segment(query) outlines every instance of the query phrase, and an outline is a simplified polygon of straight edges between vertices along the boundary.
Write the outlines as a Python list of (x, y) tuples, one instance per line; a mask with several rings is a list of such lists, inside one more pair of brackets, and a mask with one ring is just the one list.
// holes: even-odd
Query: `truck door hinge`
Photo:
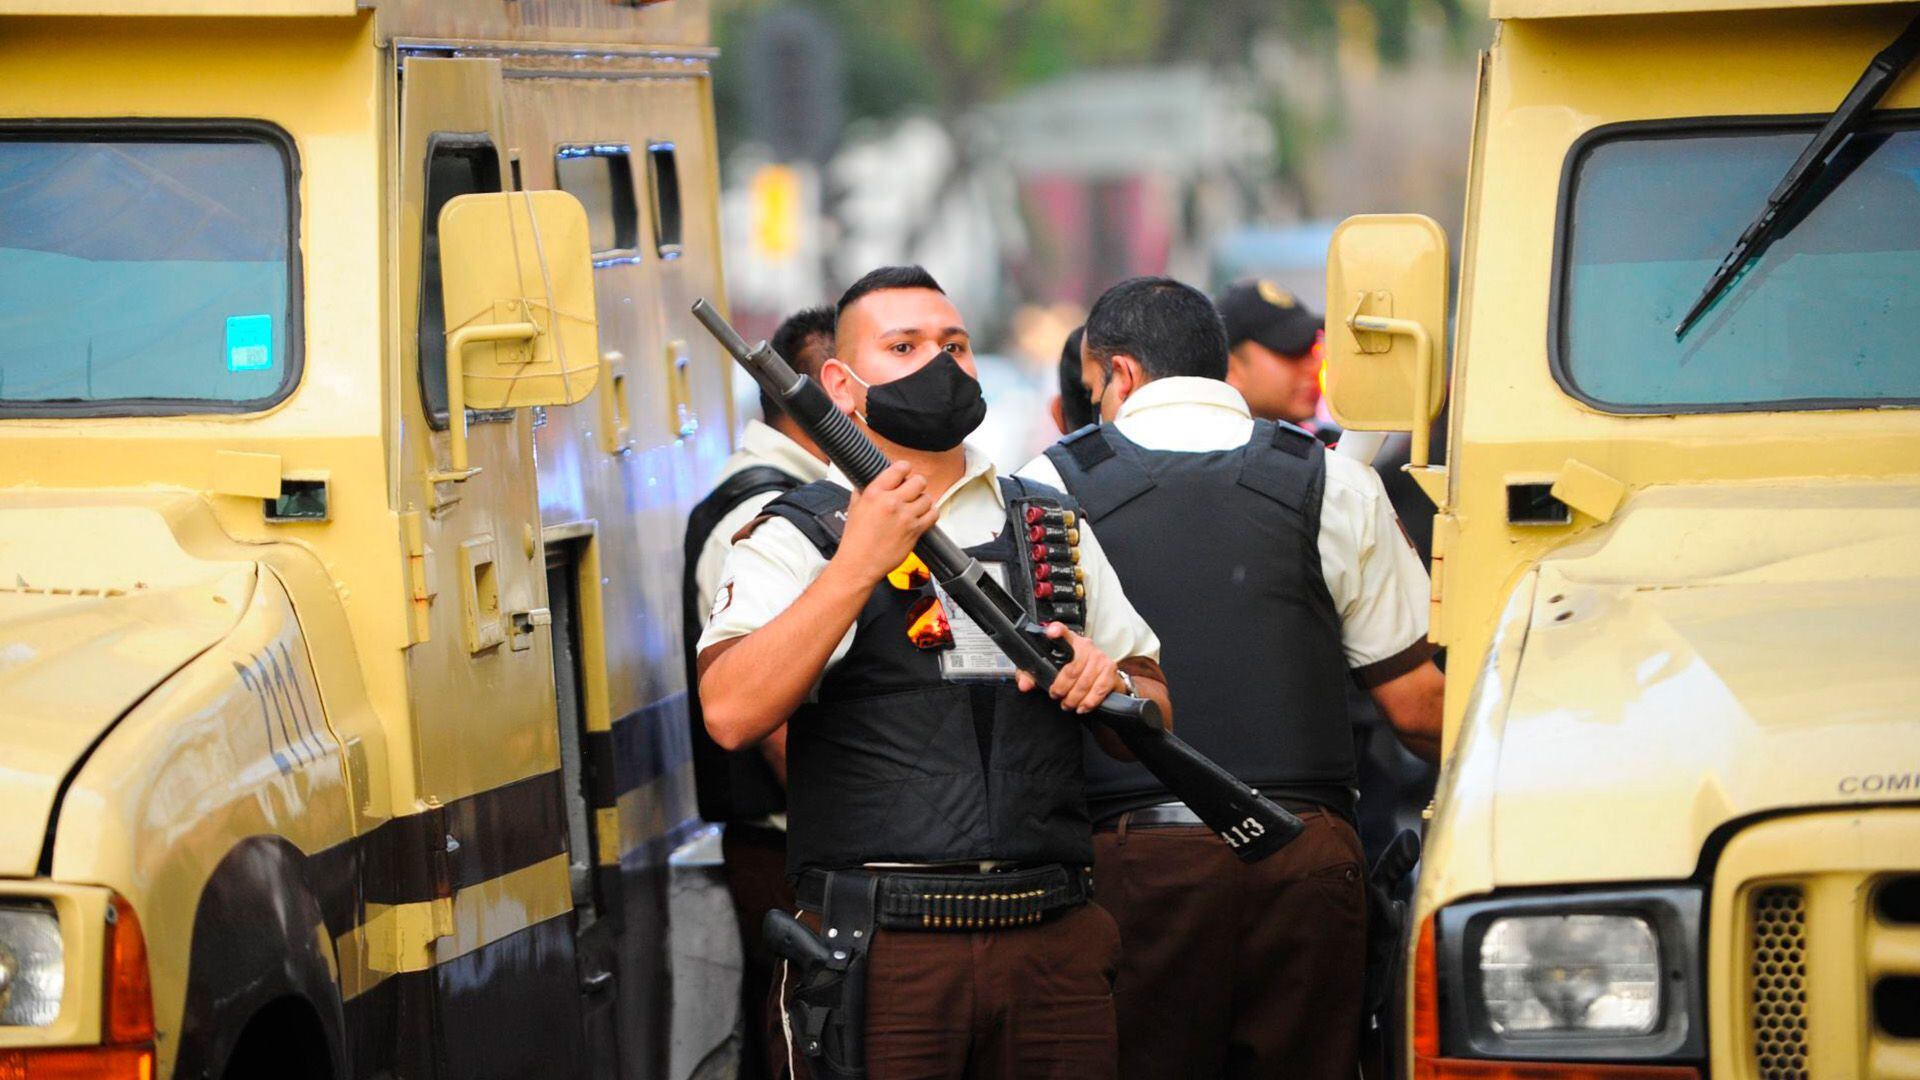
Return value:
[(418, 510), (407, 510), (400, 515), (406, 554), (409, 597), (409, 644), (418, 644), (428, 641), (430, 636), (430, 606), (437, 592), (433, 589), (430, 561), (432, 554), (424, 539), (424, 527), (421, 514)]
[(1457, 515), (1442, 512), (1434, 516), (1431, 546), (1429, 640), (1438, 645), (1447, 645), (1451, 638), (1446, 618), (1447, 608), (1444, 602), (1447, 589), (1447, 560), (1459, 536), (1459, 521)]

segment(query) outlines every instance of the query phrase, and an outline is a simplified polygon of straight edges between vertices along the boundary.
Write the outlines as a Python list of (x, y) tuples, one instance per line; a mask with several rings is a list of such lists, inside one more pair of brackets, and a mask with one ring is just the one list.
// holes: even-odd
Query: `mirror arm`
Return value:
[(539, 328), (532, 321), (465, 326), (448, 333), (445, 362), (446, 370), (450, 445), (449, 452), (451, 467), (447, 470), (431, 470), (426, 474), (430, 483), (462, 482), (481, 472), (479, 468), (469, 467), (467, 410), (464, 382), (464, 349), (471, 344), (504, 341), (530, 341), (539, 335)]
[(1347, 318), (1347, 325), (1354, 332), (1377, 332), (1412, 338), (1415, 348), (1414, 423), (1409, 433), (1411, 440), (1408, 469), (1424, 469), (1429, 465), (1432, 418), (1431, 378), (1434, 362), (1432, 339), (1424, 324), (1416, 320), (1364, 315), (1357, 310)]

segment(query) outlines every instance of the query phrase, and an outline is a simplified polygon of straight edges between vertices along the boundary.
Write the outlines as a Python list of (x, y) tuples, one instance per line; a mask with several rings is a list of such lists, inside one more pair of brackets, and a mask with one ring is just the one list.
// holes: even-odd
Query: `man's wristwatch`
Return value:
[(1123, 685), (1124, 691), (1128, 696), (1135, 697), (1139, 696), (1133, 679), (1130, 674), (1123, 670), (1117, 670), (1117, 673)]

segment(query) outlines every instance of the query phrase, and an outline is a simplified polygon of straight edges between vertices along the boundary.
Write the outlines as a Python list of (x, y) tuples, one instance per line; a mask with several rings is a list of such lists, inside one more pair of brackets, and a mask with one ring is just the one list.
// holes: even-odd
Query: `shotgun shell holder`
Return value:
[(1077, 633), (1084, 633), (1084, 572), (1078, 564), (1080, 560), (1078, 515), (1048, 500), (1032, 499), (1013, 516), (1014, 521), (1025, 521), (1027, 544), (1021, 545), (1021, 569), (1026, 579), (1025, 595), (1034, 618), (1041, 623), (1060, 621)]

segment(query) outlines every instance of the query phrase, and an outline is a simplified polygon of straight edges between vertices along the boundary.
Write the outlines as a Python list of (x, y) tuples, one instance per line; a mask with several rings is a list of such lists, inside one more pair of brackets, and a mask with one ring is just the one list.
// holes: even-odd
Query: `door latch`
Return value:
[(541, 607), (526, 610), (510, 612), (509, 644), (512, 651), (523, 651), (531, 647), (536, 627), (551, 627), (553, 620), (550, 608)]

